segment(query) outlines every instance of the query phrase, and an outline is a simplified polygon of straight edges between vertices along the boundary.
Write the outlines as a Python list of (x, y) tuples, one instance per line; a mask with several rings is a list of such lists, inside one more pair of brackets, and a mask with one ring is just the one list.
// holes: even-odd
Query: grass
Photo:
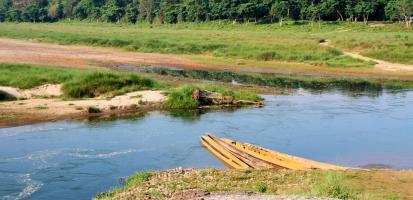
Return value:
[(317, 182), (312, 186), (310, 194), (313, 196), (324, 196), (333, 198), (344, 199), (355, 199), (355, 196), (351, 190), (346, 186), (344, 184), (345, 175), (342, 173), (338, 172), (328, 171), (323, 179)]
[(263, 99), (257, 95), (258, 94), (249, 91), (241, 90), (235, 90), (227, 88), (221, 86), (201, 85), (185, 85), (181, 87), (174, 90), (168, 95), (168, 99), (165, 104), (168, 108), (177, 109), (189, 108), (190, 109), (197, 108), (202, 105), (197, 101), (192, 98), (194, 91), (198, 89), (201, 90), (207, 90), (211, 92), (215, 92), (220, 94), (224, 96), (230, 96), (236, 99), (241, 100), (260, 101)]
[(318, 90), (338, 89), (343, 91), (358, 92), (370, 92), (374, 93), (381, 92), (384, 88), (391, 89), (409, 89), (413, 88), (413, 81), (393, 80), (389, 80), (374, 78), (362, 78), (340, 77), (324, 77), (288, 74), (251, 73), (240, 72), (220, 71), (187, 70), (170, 70), (166, 68), (149, 68), (146, 72), (180, 77), (227, 82), (234, 82), (245, 84), (252, 84), (262, 86), (269, 86), (283, 88), (300, 88)]
[(95, 72), (73, 78), (73, 79), (64, 83), (62, 90), (67, 96), (74, 98), (88, 98), (100, 96), (106, 94), (112, 93), (111, 96), (127, 93), (133, 91), (162, 88), (164, 86), (151, 79), (131, 74), (123, 74), (111, 72)]
[[(342, 199), (376, 200), (399, 199), (409, 199), (413, 193), (411, 189), (413, 185), (413, 173), (408, 171), (374, 170), (345, 171), (341, 172), (312, 170), (313, 171), (271, 170), (218, 170), (214, 169), (192, 170), (183, 170), (178, 169), (174, 170), (153, 172), (146, 174), (147, 172), (138, 173), (130, 177), (124, 186), (107, 192), (101, 193), (94, 198), (99, 199), (114, 199), (122, 197), (122, 199), (135, 198), (144, 198), (167, 199), (174, 195), (182, 193), (189, 190), (194, 191), (221, 192), (247, 192), (283, 195), (318, 196), (323, 197), (330, 197)], [(403, 182), (399, 179), (408, 180)]]
[(104, 95), (118, 95), (137, 90), (156, 89), (167, 87), (166, 85), (145, 77), (139, 76), (135, 74), (123, 73), (119, 73), (107, 70), (102, 70), (98, 71), (94, 70), (87, 70), (55, 68), (42, 66), (13, 64), (0, 64), (0, 86), (10, 86), (25, 89), (31, 88), (45, 84), (63, 84), (62, 89), (65, 96), (71, 98), (81, 98), (94, 97)]
[(73, 79), (74, 77), (81, 76), (84, 71), (71, 69), (54, 68), (50, 67), (44, 67), (32, 65), (10, 64), (0, 64), (0, 86), (7, 86), (16, 87), (22, 89), (27, 89), (46, 84), (56, 84), (65, 82)]
[(43, 110), (48, 109), (48, 107), (43, 105), (39, 105), (34, 108), (38, 110)]
[[(36, 39), (41, 41), (65, 44), (79, 44), (120, 48), (130, 51), (176, 54), (209, 55), (215, 57), (224, 57), (263, 61), (277, 60), (310, 63), (316, 63), (322, 65), (338, 67), (368, 67), (372, 64), (348, 57), (343, 57), (340, 48), (349, 49), (363, 49), (367, 54), (384, 59), (406, 63), (411, 63), (411, 42), (412, 36), (409, 30), (403, 30), (402, 26), (394, 25), (383, 27), (368, 27), (360, 24), (342, 23), (323, 23), (320, 28), (311, 27), (308, 23), (288, 22), (282, 29), (273, 24), (244, 24), (236, 25), (223, 21), (204, 23), (190, 23), (171, 25), (158, 25), (140, 24), (136, 25), (120, 24), (92, 23), (71, 21), (73, 22), (64, 22), (41, 24), (21, 23), (17, 24), (11, 23), (0, 23), (0, 37), (6, 37), (22, 39)], [(325, 47), (320, 47), (319, 41), (325, 39), (332, 39), (339, 48)], [(398, 57), (390, 56), (383, 56), (387, 51)], [(373, 44), (372, 48), (364, 48), (364, 44)]]

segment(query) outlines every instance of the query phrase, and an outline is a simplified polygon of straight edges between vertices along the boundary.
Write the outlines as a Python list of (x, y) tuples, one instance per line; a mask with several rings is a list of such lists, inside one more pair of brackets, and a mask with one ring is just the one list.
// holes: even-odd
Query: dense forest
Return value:
[(64, 19), (69, 20), (73, 19), (112, 22), (134, 23), (138, 22), (161, 23), (200, 22), (212, 20), (230, 20), (234, 23), (242, 22), (244, 23), (262, 21), (269, 22), (278, 21), (281, 26), (284, 19), (318, 21), (322, 20), (331, 21), (358, 21), (379, 20), (404, 21), (408, 27), (412, 21), (413, 9), (413, 0), (0, 0), (0, 21), (33, 22), (52, 22)]

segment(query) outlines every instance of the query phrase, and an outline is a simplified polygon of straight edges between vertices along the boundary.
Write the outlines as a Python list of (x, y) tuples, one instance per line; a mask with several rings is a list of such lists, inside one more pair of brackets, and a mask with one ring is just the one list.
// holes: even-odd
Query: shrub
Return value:
[(258, 192), (263, 193), (267, 192), (268, 187), (266, 186), (268, 185), (262, 184), (258, 184), (257, 187), (256, 186)]
[(191, 86), (186, 85), (173, 91), (169, 94), (168, 99), (166, 103), (167, 107), (172, 108), (195, 108), (199, 107), (199, 102), (193, 99), (192, 96), (193, 92), (197, 89), (197, 87)]
[(317, 182), (313, 187), (311, 193), (312, 195), (329, 197), (343, 199), (354, 199), (353, 196), (352, 192), (343, 183), (345, 176), (341, 173), (330, 171), (328, 172), (327, 172), (326, 176), (323, 181)]

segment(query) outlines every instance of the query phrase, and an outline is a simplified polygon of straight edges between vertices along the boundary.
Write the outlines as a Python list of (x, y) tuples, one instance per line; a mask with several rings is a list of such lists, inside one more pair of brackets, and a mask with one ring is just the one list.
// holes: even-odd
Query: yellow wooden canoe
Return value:
[(318, 169), (327, 170), (345, 170), (349, 168), (318, 162), (270, 150), (249, 144), (245, 144), (227, 139), (223, 138), (219, 138), (209, 134), (201, 136), (201, 142), (204, 147), (227, 166), (232, 169), (265, 168), (283, 169), (304, 170)]

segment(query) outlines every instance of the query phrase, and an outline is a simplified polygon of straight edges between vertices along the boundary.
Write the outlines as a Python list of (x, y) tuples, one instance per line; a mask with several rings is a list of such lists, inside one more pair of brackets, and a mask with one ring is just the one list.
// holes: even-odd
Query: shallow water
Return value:
[(122, 177), (130, 175), (136, 171), (174, 168), (179, 166), (198, 168), (214, 167), (223, 168), (225, 167), (200, 146), (199, 136), (207, 132), (241, 141), (252, 143), (275, 150), (320, 161), (355, 167), (373, 164), (389, 166), (396, 168), (413, 168), (413, 92), (385, 93), (376, 97), (355, 94), (347, 95), (337, 92), (330, 92), (322, 94), (313, 94), (302, 91), (290, 96), (265, 96), (268, 105), (263, 108), (246, 108), (233, 111), (211, 111), (198, 115), (194, 113), (163, 113), (157, 112), (125, 119), (98, 121), (63, 121), (0, 129), (0, 199), (89, 199), (97, 193), (119, 185)]

